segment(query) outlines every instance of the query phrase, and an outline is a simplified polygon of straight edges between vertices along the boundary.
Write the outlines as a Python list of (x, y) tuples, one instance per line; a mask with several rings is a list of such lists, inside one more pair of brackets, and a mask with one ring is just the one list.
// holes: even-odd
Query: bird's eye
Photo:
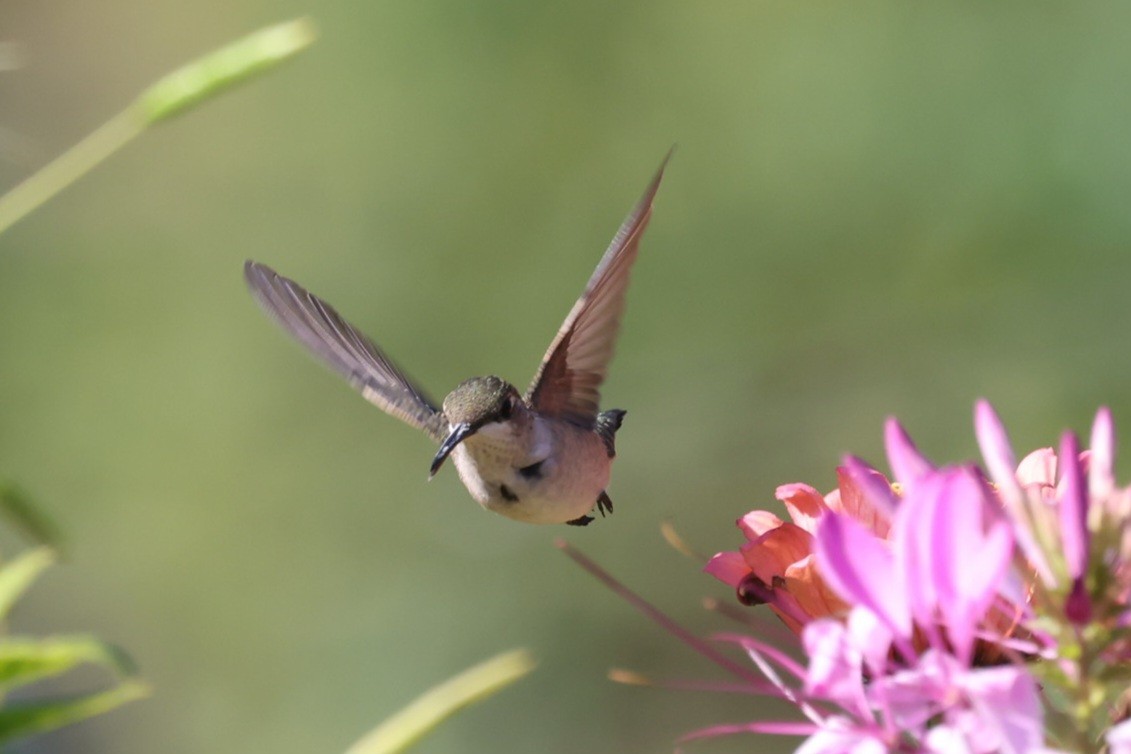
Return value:
[(510, 418), (514, 410), (515, 400), (513, 396), (507, 396), (502, 405), (500, 413), (500, 419), (506, 420)]

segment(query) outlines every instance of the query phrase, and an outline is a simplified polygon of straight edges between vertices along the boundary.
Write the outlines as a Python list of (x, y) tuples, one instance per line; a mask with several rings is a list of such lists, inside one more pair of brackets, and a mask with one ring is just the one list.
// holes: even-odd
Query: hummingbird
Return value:
[(348, 322), (325, 301), (265, 265), (248, 259), (243, 270), (249, 291), (264, 310), (295, 339), (340, 374), (369, 401), (392, 416), (423, 432), (440, 445), (430, 464), (430, 480), (450, 455), (469, 494), (485, 509), (525, 523), (589, 525), (594, 507), (603, 516), (614, 508), (606, 489), (615, 451), (615, 437), (626, 412), (619, 409), (599, 411), (600, 388), (613, 354), (629, 278), (670, 151), (637, 204), (625, 219), (551, 343), (525, 395), (512, 384), (495, 375), (470, 378), (458, 384), (438, 406), (373, 341)]

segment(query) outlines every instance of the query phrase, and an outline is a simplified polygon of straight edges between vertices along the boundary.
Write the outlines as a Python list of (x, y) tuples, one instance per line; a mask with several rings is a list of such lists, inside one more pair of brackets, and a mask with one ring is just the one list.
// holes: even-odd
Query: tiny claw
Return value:
[(606, 513), (612, 514), (613, 510), (613, 504), (606, 491), (602, 491), (598, 497), (596, 506), (602, 517), (605, 517)]

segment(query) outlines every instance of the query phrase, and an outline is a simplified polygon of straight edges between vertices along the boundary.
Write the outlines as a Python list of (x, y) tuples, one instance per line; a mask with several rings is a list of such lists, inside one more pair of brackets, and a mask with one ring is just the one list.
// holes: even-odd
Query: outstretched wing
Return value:
[(442, 441), (446, 433), (446, 423), (436, 406), (380, 349), (376, 344), (347, 322), (328, 304), (293, 281), (278, 274), (267, 266), (248, 260), (244, 268), (245, 279), (251, 293), (268, 314), (305, 347), (342, 375), (368, 400), (389, 414), (425, 432), (437, 442)]
[(591, 277), (583, 293), (573, 307), (550, 346), (527, 393), (527, 401), (541, 413), (565, 419), (583, 426), (592, 426), (599, 411), (599, 388), (605, 378), (607, 366), (611, 360), (623, 310), (631, 266), (636, 259), (639, 243), (651, 214), (652, 203), (671, 153), (669, 152), (641, 199), (622, 224)]

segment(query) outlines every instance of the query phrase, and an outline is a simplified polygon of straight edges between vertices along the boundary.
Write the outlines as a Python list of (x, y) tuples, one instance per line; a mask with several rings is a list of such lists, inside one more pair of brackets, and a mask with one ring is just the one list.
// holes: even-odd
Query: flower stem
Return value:
[(769, 688), (763, 679), (732, 660), (692, 633), (629, 589), (593, 561), (561, 539), (557, 539), (554, 544), (576, 563), (649, 618), (692, 648), (721, 667), (750, 684), (755, 688)]

